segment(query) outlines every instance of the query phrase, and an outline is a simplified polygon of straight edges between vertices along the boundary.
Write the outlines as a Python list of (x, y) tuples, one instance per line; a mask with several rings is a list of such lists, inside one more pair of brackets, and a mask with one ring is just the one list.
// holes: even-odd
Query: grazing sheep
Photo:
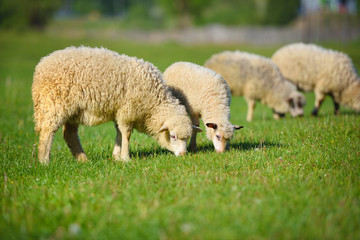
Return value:
[(315, 105), (312, 114), (317, 115), (320, 107), (326, 95), (330, 95), (334, 101), (335, 114), (339, 114), (339, 104), (350, 107), (357, 111), (360, 111), (360, 79), (354, 66), (351, 60), (346, 54), (336, 51), (323, 48), (313, 44), (294, 43), (283, 47), (276, 51), (272, 57), (272, 59), (279, 67), (284, 77), (296, 84), (299, 89), (306, 91), (315, 91)]
[(225, 51), (218, 54), (213, 55), (210, 59), (206, 61), (205, 66), (222, 75), (228, 84), (232, 93), (237, 96), (244, 96), (248, 106), (247, 121), (252, 121), (256, 100), (257, 100), (273, 109), (275, 119), (282, 117), (288, 112), (293, 116), (302, 116), (305, 103), (305, 99), (303, 95), (296, 90), (296, 86), (292, 83), (284, 79), (276, 65), (270, 59), (253, 54), (237, 51), (232, 52)]
[[(229, 122), (230, 116), (230, 109), (229, 107), (231, 99), (230, 89), (224, 79), (218, 74), (211, 70), (193, 63), (185, 62), (177, 62), (168, 67), (164, 73), (164, 79), (175, 97), (176, 96), (186, 108), (194, 125), (199, 126), (199, 118), (202, 119), (206, 126), (207, 138), (212, 141), (217, 152), (221, 153), (225, 151), (227, 143), (233, 136), (234, 131), (243, 127), (233, 125)], [(190, 151), (196, 151), (196, 137), (197, 131), (194, 131), (190, 141)]]
[(75, 47), (70, 47), (63, 50), (56, 51), (41, 59), (35, 70), (32, 88), (32, 95), (34, 107), (35, 130), (40, 134), (38, 152), (40, 163), (49, 163), (50, 153), (53, 137), (58, 128), (63, 125), (63, 136), (73, 155), (80, 161), (86, 161), (87, 158), (81, 146), (77, 132), (79, 124), (92, 126), (114, 120), (117, 134), (113, 155), (117, 160), (129, 161), (129, 151), (129, 140), (133, 127), (140, 132), (148, 134), (157, 140), (159, 144), (178, 155), (186, 153), (186, 144), (192, 133), (192, 125), (185, 108), (171, 93), (165, 84), (161, 73), (154, 65), (134, 57), (129, 57), (103, 48)]

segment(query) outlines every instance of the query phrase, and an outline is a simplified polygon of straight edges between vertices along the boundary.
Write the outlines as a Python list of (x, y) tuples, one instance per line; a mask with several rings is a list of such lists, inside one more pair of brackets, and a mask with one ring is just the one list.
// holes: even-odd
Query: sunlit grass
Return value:
[[(132, 161), (126, 164), (112, 161), (111, 154), (115, 139), (115, 131), (112, 123), (90, 128), (81, 126), (79, 133), (81, 141), (90, 161), (82, 165), (75, 161), (61, 136), (61, 130), (56, 133), (52, 150), (52, 160), (49, 166), (40, 166), (36, 159), (36, 146), (38, 139), (33, 130), (31, 92), (32, 75), (35, 66), (41, 57), (55, 50), (71, 45), (103, 46), (113, 50), (142, 58), (153, 63), (163, 70), (174, 61), (183, 60), (201, 64), (213, 53), (226, 49), (242, 49), (269, 56), (276, 48), (259, 48), (243, 46), (207, 46), (185, 47), (174, 44), (154, 45), (127, 43), (104, 39), (96, 40), (57, 38), (37, 33), (1, 33), (0, 43), (0, 239), (60, 239), (64, 238), (119, 239), (316, 239), (360, 239), (360, 209), (359, 165), (360, 153), (360, 117), (351, 110), (341, 108), (341, 116), (333, 116), (332, 102), (327, 98), (318, 118), (310, 117), (313, 101), (313, 94), (307, 94), (306, 117), (299, 119), (287, 118), (277, 121), (273, 120), (271, 110), (260, 104), (256, 105), (253, 123), (246, 123), (246, 104), (242, 97), (234, 97), (231, 106), (232, 122), (246, 127), (237, 132), (231, 142), (230, 151), (220, 155), (215, 153), (212, 146), (203, 133), (198, 135), (199, 152), (178, 158), (169, 152), (160, 148), (157, 143), (145, 135), (134, 132), (131, 138), (130, 148)], [(348, 50), (358, 68), (360, 63), (360, 47), (356, 42), (349, 46), (329, 45), (344, 51)]]

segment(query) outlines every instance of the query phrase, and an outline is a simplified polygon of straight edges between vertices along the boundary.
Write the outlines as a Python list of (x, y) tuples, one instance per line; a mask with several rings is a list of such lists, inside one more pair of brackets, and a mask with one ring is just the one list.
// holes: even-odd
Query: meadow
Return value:
[[(53, 143), (51, 163), (47, 166), (40, 165), (36, 158), (36, 146), (38, 138), (33, 129), (31, 89), (33, 71), (40, 58), (55, 50), (74, 45), (101, 46), (152, 62), (162, 71), (173, 62), (183, 60), (201, 64), (214, 53), (227, 49), (238, 49), (269, 56), (280, 46), (259, 47), (251, 46), (217, 46), (211, 45), (183, 46), (172, 43), (152, 45), (116, 41), (102, 38), (90, 39), (85, 36), (65, 37), (29, 32), (19, 33), (0, 31), (0, 239), (360, 239), (360, 115), (342, 106), (340, 116), (333, 116), (333, 106), (329, 97), (325, 100), (318, 117), (310, 117), (314, 98), (313, 93), (306, 93), (307, 103), (304, 118), (286, 118), (276, 121), (272, 119), (272, 110), (257, 103), (253, 123), (246, 122), (246, 104), (242, 97), (233, 97), (231, 107), (231, 121), (235, 124), (244, 125), (244, 129), (235, 133), (230, 145), (230, 150), (223, 154), (215, 154), (211, 141), (206, 140), (205, 133), (198, 134), (198, 152), (181, 157), (176, 157), (147, 136), (134, 132), (131, 138), (130, 147), (132, 161), (128, 163), (115, 162), (111, 157), (115, 136), (114, 125), (110, 123), (94, 127), (80, 127), (79, 135), (90, 162), (82, 164), (76, 162), (58, 130)], [(360, 70), (360, 40), (346, 44), (326, 43), (325, 46), (347, 52)]]

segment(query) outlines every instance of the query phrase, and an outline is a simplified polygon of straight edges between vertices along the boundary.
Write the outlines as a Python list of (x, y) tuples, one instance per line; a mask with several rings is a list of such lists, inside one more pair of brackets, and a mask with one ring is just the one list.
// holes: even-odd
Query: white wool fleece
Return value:
[[(209, 140), (213, 141), (215, 149), (219, 152), (223, 152), (225, 150), (226, 144), (233, 136), (235, 127), (230, 122), (230, 107), (231, 97), (230, 90), (226, 82), (221, 75), (209, 69), (190, 62), (175, 62), (164, 71), (164, 78), (167, 84), (175, 96), (185, 105), (194, 125), (199, 125), (199, 118), (201, 118), (206, 128), (206, 133)], [(196, 133), (194, 133), (190, 144), (191, 151), (196, 149)], [(217, 125), (208, 125), (211, 123), (216, 124)]]
[(341, 52), (323, 48), (314, 44), (294, 43), (282, 47), (273, 54), (272, 59), (279, 67), (284, 76), (295, 84), (301, 89), (305, 91), (314, 91), (319, 103), (314, 105), (320, 105), (325, 95), (329, 95), (333, 97), (334, 102), (339, 103), (352, 108), (357, 111), (360, 111), (360, 79), (351, 59), (345, 54)]
[[(205, 66), (222, 75), (226, 81), (228, 83), (232, 93), (236, 96), (244, 96), (245, 100), (247, 100), (249, 106), (252, 101), (254, 105), (257, 100), (273, 109), (275, 112), (284, 114), (291, 111), (289, 100), (294, 93), (297, 92), (296, 87), (294, 84), (284, 79), (278, 68), (270, 59), (257, 55), (245, 52), (237, 51), (225, 51), (214, 55), (210, 59), (206, 61)], [(298, 100), (302, 102), (301, 105), (305, 104), (303, 95), (301, 93), (297, 93)], [(251, 121), (252, 117), (251, 113), (252, 109), (248, 109), (248, 120)]]
[[(34, 107), (35, 130), (40, 133), (39, 154), (39, 159), (45, 163), (49, 161), (52, 138), (54, 133), (60, 126), (64, 125), (64, 136), (75, 157), (87, 160), (77, 136), (77, 125), (82, 124), (88, 126), (92, 126), (110, 121), (115, 121), (118, 134), (114, 154), (121, 152), (121, 156), (124, 160), (129, 158), (127, 141), (130, 137), (133, 128), (154, 137), (163, 146), (175, 152), (166, 132), (173, 131), (179, 141), (184, 141), (191, 136), (192, 130), (191, 122), (187, 115), (186, 109), (170, 92), (164, 82), (161, 72), (152, 64), (137, 58), (119, 54), (104, 48), (70, 47), (63, 50), (56, 51), (41, 59), (35, 70), (32, 88), (32, 95)], [(176, 149), (176, 151), (183, 153), (183, 150)]]

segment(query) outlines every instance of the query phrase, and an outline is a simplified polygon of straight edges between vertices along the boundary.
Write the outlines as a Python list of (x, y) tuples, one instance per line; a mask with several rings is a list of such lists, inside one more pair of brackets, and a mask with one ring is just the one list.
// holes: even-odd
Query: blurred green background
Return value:
[(352, 15), (358, 15), (358, 8), (360, 4), (360, 0), (246, 0), (176, 0), (172, 1), (164, 0), (51, 0), (35, 0), (31, 1), (25, 0), (2, 0), (0, 3), (0, 28), (16, 28), (21, 29), (28, 28), (43, 29), (52, 19), (81, 18), (110, 18), (114, 21), (118, 22), (122, 27), (153, 28), (167, 28), (197, 26), (201, 26), (214, 23), (229, 25), (272, 25), (279, 26), (288, 24), (300, 16), (315, 11), (330, 12), (334, 15), (348, 13)]
[(266, 24), (283, 25), (294, 19), (298, 14), (301, 4), (301, 0), (244, 0), (240, 1), (236, 0), (224, 0), (220, 1), (212, 0), (177, 0), (173, 1), (163, 0), (59, 0), (36, 0), (32, 1), (24, 0), (2, 0), (0, 4), (0, 26), (3, 28), (31, 28), (42, 29), (54, 18), (70, 18), (89, 17), (95, 18), (102, 17), (111, 18), (127, 27), (154, 28), (158, 28), (185, 27), (194, 25), (198, 26), (216, 22), (217, 23), (230, 25), (247, 24), (254, 25), (252, 24), (262, 25)]
[[(122, 38), (144, 42), (159, 42), (176, 41), (184, 43), (202, 43), (206, 42), (221, 43), (278, 44), (298, 41), (311, 42), (315, 41), (319, 42), (332, 40), (344, 43), (360, 37), (360, 20), (359, 14), (360, 0), (221, 0), (177, 0), (171, 1), (163, 0), (34, 0), (1, 0), (0, 5), (0, 30), (28, 31), (32, 30), (50, 32), (55, 35), (85, 35), (89, 38), (99, 35), (116, 38)], [(184, 36), (185, 29), (196, 29), (196, 32), (189, 32)]]

